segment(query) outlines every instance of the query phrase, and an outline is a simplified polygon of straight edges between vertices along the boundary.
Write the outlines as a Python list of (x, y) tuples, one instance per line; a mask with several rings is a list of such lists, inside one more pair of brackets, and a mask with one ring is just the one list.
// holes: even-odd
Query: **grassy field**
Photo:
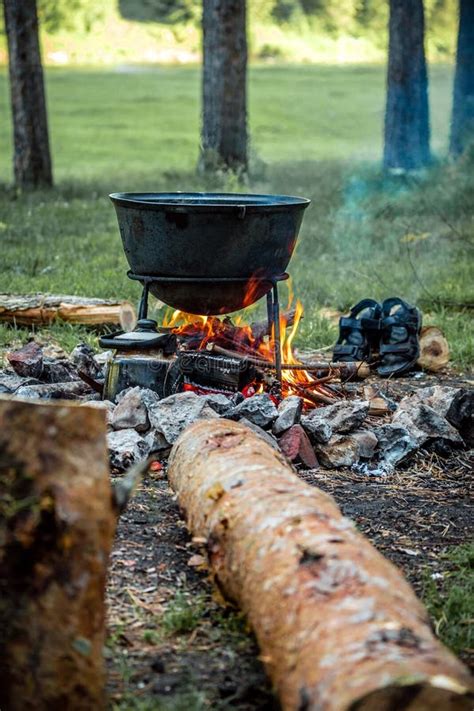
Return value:
[[(129, 66), (108, 70), (53, 69), (46, 72), (56, 189), (22, 196), (7, 187), (11, 174), (11, 128), (7, 120), (0, 123), (0, 180), (5, 184), (0, 196), (0, 291), (46, 291), (137, 299), (138, 288), (128, 280), (113, 209), (107, 199), (108, 192), (122, 190), (185, 190), (218, 188), (297, 193), (312, 198), (291, 268), (294, 290), (305, 306), (305, 317), (299, 340), (314, 346), (333, 343), (335, 328), (318, 313), (323, 305), (343, 310), (363, 296), (382, 298), (396, 294), (421, 305), (427, 322), (439, 324), (448, 336), (456, 364), (464, 368), (473, 361), (474, 347), (468, 305), (474, 302), (472, 271), (474, 183), (474, 160), (468, 156), (456, 166), (445, 164), (453, 72), (450, 67), (436, 66), (431, 71), (432, 144), (438, 162), (428, 174), (407, 180), (386, 179), (380, 171), (384, 101), (384, 71), (382, 67), (348, 66), (255, 67), (251, 70), (249, 93), (253, 176), (249, 186), (239, 186), (233, 178), (222, 176), (209, 185), (194, 174), (198, 151), (199, 107), (199, 72), (197, 68), (142, 68)], [(55, 327), (54, 335), (68, 347), (81, 335), (70, 327)], [(3, 116), (8, 115), (8, 87), (4, 70), (0, 75), (0, 96)], [(0, 344), (25, 335), (3, 328), (0, 332)]]

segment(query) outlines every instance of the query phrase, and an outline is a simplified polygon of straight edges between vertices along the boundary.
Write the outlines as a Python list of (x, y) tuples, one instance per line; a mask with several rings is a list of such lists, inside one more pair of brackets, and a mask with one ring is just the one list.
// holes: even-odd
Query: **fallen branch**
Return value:
[(0, 399), (0, 708), (10, 711), (29, 709), (63, 708), (78, 711), (102, 710), (106, 707), (103, 656), (105, 617), (104, 593), (108, 559), (116, 524), (106, 444), (106, 426), (104, 412), (98, 409), (63, 404), (36, 404)]
[(57, 320), (90, 326), (113, 324), (120, 324), (123, 330), (128, 331), (134, 328), (136, 321), (136, 315), (133, 307), (129, 302), (73, 296), (40, 294), (24, 295), (7, 294), (3, 292), (0, 296), (0, 321), (17, 324), (21, 326), (48, 325)]
[(398, 569), (376, 551), (350, 521), (344, 518), (331, 497), (299, 480), (285, 459), (244, 426), (224, 420), (197, 423), (186, 430), (172, 450), (168, 475), (193, 535), (207, 540), (211, 570), (221, 590), (244, 610), (256, 634), (262, 658), (277, 691), (284, 711), (350, 711), (424, 710), (466, 711), (472, 707), (467, 690), (472, 689), (469, 674), (459, 661), (436, 640), (430, 628), (427, 613)]

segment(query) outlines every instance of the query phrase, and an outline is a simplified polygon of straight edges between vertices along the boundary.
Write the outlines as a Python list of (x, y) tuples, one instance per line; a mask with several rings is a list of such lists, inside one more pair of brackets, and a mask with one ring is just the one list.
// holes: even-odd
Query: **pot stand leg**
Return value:
[(141, 297), (139, 304), (138, 313), (138, 319), (146, 319), (148, 312), (148, 303), (149, 287), (149, 283), (146, 279), (143, 283), (143, 289)]

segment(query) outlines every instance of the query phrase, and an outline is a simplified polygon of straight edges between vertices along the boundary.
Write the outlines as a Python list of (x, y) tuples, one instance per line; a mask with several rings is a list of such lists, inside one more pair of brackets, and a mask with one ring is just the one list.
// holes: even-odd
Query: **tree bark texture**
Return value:
[(459, 24), (456, 67), (454, 85), (450, 143), (450, 152), (455, 156), (460, 155), (474, 138), (474, 0), (460, 0), (459, 9)]
[(104, 598), (107, 564), (115, 528), (116, 514), (113, 507), (106, 442), (106, 426), (104, 413), (98, 409), (61, 404), (38, 404), (0, 399), (0, 708), (4, 711), (24, 711), (48, 709), (52, 711), (87, 711), (105, 708), (103, 658), (105, 605)]
[(232, 169), (241, 170), (247, 168), (247, 141), (246, 71), (247, 65), (246, 13), (246, 0), (203, 0), (203, 65), (202, 96), (203, 104), (202, 127), (201, 168), (205, 170), (215, 170), (223, 165)]
[(136, 315), (133, 306), (128, 302), (73, 296), (44, 294), (39, 293), (26, 295), (20, 294), (6, 294), (0, 293), (0, 322), (16, 323), (18, 325), (47, 325), (57, 320), (90, 326), (110, 324), (120, 324), (124, 330), (132, 330), (136, 324)]
[(430, 163), (430, 135), (428, 93), (428, 81), (424, 47), (424, 13), (422, 0), (390, 0), (389, 47), (385, 125), (384, 166), (389, 169), (413, 170), (422, 168)]
[(192, 533), (207, 540), (211, 571), (220, 589), (245, 612), (257, 636), (263, 660), (285, 711), (412, 711), (470, 709), (468, 670), (432, 635), (426, 611), (398, 569), (376, 551), (350, 520), (344, 518), (331, 497), (299, 480), (286, 460), (246, 427), (233, 421), (198, 422), (185, 431), (172, 450), (168, 475)]
[(9, 56), (9, 67), (14, 143), (14, 176), (16, 185), (25, 188), (52, 185), (52, 171), (48, 132), (46, 104), (38, 31), (36, 0), (4, 0), (4, 10)]

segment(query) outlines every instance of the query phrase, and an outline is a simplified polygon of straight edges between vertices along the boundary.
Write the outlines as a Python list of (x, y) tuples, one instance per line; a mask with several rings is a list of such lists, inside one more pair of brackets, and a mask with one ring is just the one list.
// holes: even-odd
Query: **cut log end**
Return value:
[(450, 355), (448, 342), (440, 329), (434, 326), (422, 327), (419, 341), (420, 347), (420, 353), (417, 363), (425, 370), (431, 372), (437, 372), (443, 369), (449, 362)]

